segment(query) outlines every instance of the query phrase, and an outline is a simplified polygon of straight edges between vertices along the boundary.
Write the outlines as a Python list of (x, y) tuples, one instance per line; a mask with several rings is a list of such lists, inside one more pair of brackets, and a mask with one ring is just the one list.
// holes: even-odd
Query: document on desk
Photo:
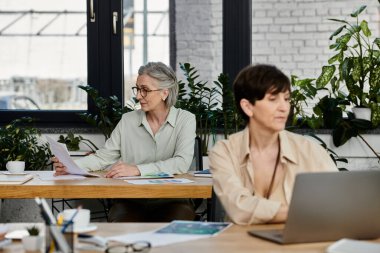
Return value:
[(225, 222), (210, 222), (188, 221), (174, 221), (169, 224), (157, 230), (145, 232), (135, 233), (130, 233), (123, 235), (110, 237), (106, 238), (110, 241), (115, 241), (120, 242), (125, 244), (130, 243), (141, 240), (149, 241), (153, 247), (162, 246), (171, 244), (199, 239), (207, 238), (215, 236), (231, 226), (231, 223)]
[(154, 184), (182, 184), (193, 183), (194, 181), (188, 179), (182, 178), (174, 178), (170, 179), (150, 179), (149, 180), (143, 179), (125, 180), (127, 182), (131, 184), (141, 185)]
[(355, 253), (359, 252), (372, 253), (379, 253), (380, 251), (380, 243), (356, 240), (345, 238), (344, 238), (329, 246), (326, 250), (326, 253)]
[(73, 174), (66, 175), (54, 176), (55, 171), (39, 171), (37, 174), (40, 180), (47, 181), (72, 180), (77, 180), (86, 179), (86, 177), (81, 175), (71, 175)]
[(65, 144), (59, 143), (47, 135), (46, 138), (50, 146), (50, 148), (52, 152), (60, 161), (62, 163), (67, 167), (67, 171), (69, 174), (86, 176), (101, 177), (98, 175), (89, 173), (85, 170), (79, 167), (70, 156)]
[(170, 178), (174, 178), (174, 176), (170, 174), (162, 172), (158, 172), (160, 173), (155, 173), (147, 174), (139, 176), (129, 176), (114, 178), (117, 179), (125, 180), (142, 179), (157, 179)]

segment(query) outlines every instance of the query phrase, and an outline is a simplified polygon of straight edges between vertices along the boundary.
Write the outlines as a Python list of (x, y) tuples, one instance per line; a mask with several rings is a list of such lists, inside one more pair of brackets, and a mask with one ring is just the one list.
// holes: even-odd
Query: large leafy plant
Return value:
[(28, 170), (43, 170), (48, 167), (51, 156), (51, 152), (47, 143), (41, 143), (39, 130), (30, 126), (34, 119), (27, 117), (23, 118), (17, 119), (6, 125), (0, 128), (0, 169), (4, 171), (7, 161), (25, 161), (27, 171)]
[(231, 85), (228, 76), (222, 72), (212, 84), (210, 84), (206, 81), (200, 81), (198, 71), (189, 63), (180, 64), (180, 67), (183, 72), (187, 82), (179, 81), (179, 95), (176, 107), (192, 112), (196, 116), (197, 134), (201, 139), (202, 143), (202, 153), (206, 156), (210, 140), (220, 129), (226, 139), (229, 134), (240, 130), (244, 123), (237, 112)]
[(360, 20), (358, 16), (366, 9), (366, 5), (361, 7), (349, 15), (354, 20), (351, 22), (340, 19), (329, 19), (332, 21), (342, 24), (330, 37), (330, 40), (336, 39), (334, 43), (329, 47), (337, 53), (328, 60), (329, 65), (323, 67), (322, 72), (316, 83), (318, 88), (324, 87), (330, 82), (333, 86), (338, 87), (343, 82), (348, 92), (347, 98), (350, 103), (359, 107), (370, 107), (374, 109), (374, 117), (379, 117), (378, 103), (380, 102), (380, 45), (380, 38), (376, 38), (372, 39), (372, 33), (366, 20)]
[(216, 119), (215, 115), (218, 104), (217, 99), (217, 91), (216, 87), (209, 87), (206, 81), (202, 81), (198, 80), (199, 76), (198, 71), (188, 63), (180, 64), (180, 67), (183, 72), (187, 82), (179, 81), (179, 93), (176, 107), (184, 109), (193, 113), (196, 117), (196, 128), (197, 136), (201, 137), (202, 149), (202, 153), (206, 155), (212, 129), (216, 127)]

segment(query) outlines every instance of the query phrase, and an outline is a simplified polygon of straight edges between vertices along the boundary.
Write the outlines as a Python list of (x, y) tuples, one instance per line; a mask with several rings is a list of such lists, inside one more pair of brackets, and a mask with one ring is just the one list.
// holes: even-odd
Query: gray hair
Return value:
[(175, 73), (172, 68), (168, 66), (161, 62), (148, 62), (147, 64), (140, 67), (138, 71), (138, 75), (147, 75), (154, 79), (158, 80), (159, 88), (162, 89), (168, 89), (169, 93), (168, 97), (166, 98), (165, 103), (168, 108), (176, 104), (179, 88), (177, 80)]

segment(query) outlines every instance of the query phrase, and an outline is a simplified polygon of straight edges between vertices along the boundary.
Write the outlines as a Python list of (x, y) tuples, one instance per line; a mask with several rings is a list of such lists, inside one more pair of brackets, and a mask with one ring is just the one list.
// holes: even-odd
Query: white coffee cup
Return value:
[(7, 170), (11, 173), (15, 174), (18, 173), (23, 173), (25, 168), (25, 162), (23, 161), (8, 161), (6, 165)]
[(61, 212), (61, 215), (63, 215), (63, 219), (64, 223), (68, 222), (68, 221), (72, 220), (73, 215), (76, 214), (73, 220), (73, 225), (74, 231), (82, 229), (88, 227), (90, 222), (90, 210), (88, 209), (66, 209)]

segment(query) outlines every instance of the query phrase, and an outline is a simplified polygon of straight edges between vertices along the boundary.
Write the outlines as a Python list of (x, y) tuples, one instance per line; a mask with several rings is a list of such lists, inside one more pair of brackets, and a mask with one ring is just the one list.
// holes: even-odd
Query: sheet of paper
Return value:
[(141, 240), (149, 241), (152, 245), (152, 247), (156, 247), (161, 246), (188, 241), (212, 237), (218, 234), (224, 230), (231, 225), (230, 223), (220, 222), (207, 222), (179, 221), (174, 221), (164, 227), (157, 230), (137, 233), (128, 233), (128, 234), (110, 237), (107, 238), (108, 240), (115, 241), (127, 244), (128, 243), (132, 243)]
[(174, 178), (174, 176), (170, 174), (164, 173), (159, 173), (155, 174), (150, 174), (139, 176), (135, 176), (119, 177), (114, 179), (117, 179), (127, 180), (130, 179), (151, 179)]
[(80, 175), (70, 175), (72, 174), (66, 175), (54, 176), (54, 171), (44, 171), (44, 173), (38, 173), (38, 176), (40, 180), (47, 181), (65, 180), (79, 180), (84, 179), (87, 177)]
[(110, 237), (106, 238), (111, 241), (115, 241), (120, 242), (125, 244), (132, 243), (138, 241), (149, 241), (153, 247), (163, 246), (175, 243), (178, 243), (188, 241), (205, 238), (209, 237), (210, 236), (200, 235), (188, 235), (166, 234), (157, 234), (152, 231), (148, 232), (136, 233), (130, 233), (123, 235)]
[(359, 252), (374, 253), (379, 253), (380, 251), (380, 243), (374, 242), (362, 241), (345, 238), (336, 242), (329, 246), (326, 250), (327, 253), (355, 253)]
[(127, 182), (131, 184), (141, 185), (148, 184), (182, 184), (193, 183), (194, 181), (188, 179), (182, 178), (174, 178), (172, 179), (152, 179), (148, 180), (144, 179), (138, 180), (140, 179), (132, 180), (124, 180)]
[(84, 175), (93, 176), (95, 175), (89, 173), (85, 170), (79, 167), (70, 156), (70, 155), (66, 147), (66, 145), (59, 143), (50, 137), (46, 136), (47, 141), (49, 142), (50, 148), (52, 152), (60, 161), (62, 163), (67, 167), (67, 171), (69, 174), (78, 175)]

